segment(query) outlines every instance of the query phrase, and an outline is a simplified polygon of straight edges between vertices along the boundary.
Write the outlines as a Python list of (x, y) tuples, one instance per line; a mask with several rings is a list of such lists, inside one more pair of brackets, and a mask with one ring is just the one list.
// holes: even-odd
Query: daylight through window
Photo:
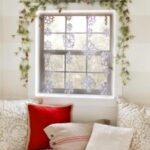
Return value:
[(94, 13), (79, 13), (44, 13), (40, 14), (39, 20), (40, 24), (39, 39), (39, 90), (40, 93), (52, 93), (81, 94), (104, 95), (108, 96), (112, 95), (113, 65), (112, 61), (113, 55), (113, 13), (99, 13), (101, 12)]

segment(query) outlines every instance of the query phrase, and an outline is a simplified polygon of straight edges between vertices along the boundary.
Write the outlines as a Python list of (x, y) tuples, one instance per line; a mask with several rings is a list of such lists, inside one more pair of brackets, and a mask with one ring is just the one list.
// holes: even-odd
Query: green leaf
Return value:
[[(122, 81), (123, 85), (126, 85), (127, 81), (130, 80), (129, 65), (130, 64), (127, 59), (126, 56), (126, 51), (128, 50), (129, 46), (129, 41), (134, 38), (130, 30), (131, 17), (130, 16), (129, 8), (128, 4), (132, 2), (131, 0), (115, 0), (117, 1), (111, 0), (77, 0), (79, 1), (73, 0), (33, 0), (35, 1), (29, 0), (20, 0), (19, 2), (23, 5), (23, 9), (20, 11), (19, 15), (19, 19), (17, 31), (16, 35), (12, 35), (13, 38), (17, 35), (19, 35), (21, 42), (16, 53), (17, 57), (23, 56), (23, 58), (21, 62), (19, 67), (21, 74), (21, 80), (25, 83), (23, 84), (25, 87), (28, 81), (28, 72), (30, 68), (28, 61), (30, 61), (28, 59), (30, 51), (30, 47), (31, 41), (32, 43), (31, 36), (29, 30), (29, 26), (34, 22), (36, 15), (36, 11), (41, 8), (46, 9), (46, 8), (49, 4), (53, 4), (56, 5), (62, 2), (68, 3), (72, 2), (76, 2), (80, 3), (81, 2), (85, 2), (91, 4), (95, 2), (99, 2), (100, 5), (108, 9), (115, 9), (118, 14), (118, 16), (120, 23), (120, 29), (118, 35), (118, 39), (117, 43), (118, 47), (118, 52), (116, 57), (116, 61), (121, 67), (120, 74), (122, 78)], [(18, 54), (19, 51), (19, 56)]]

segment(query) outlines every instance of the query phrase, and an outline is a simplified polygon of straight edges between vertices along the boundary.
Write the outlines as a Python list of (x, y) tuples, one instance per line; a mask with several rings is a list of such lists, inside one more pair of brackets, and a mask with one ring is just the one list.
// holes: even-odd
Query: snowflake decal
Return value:
[(74, 92), (73, 87), (73, 85), (71, 81), (70, 80), (66, 82), (65, 85), (65, 92), (66, 94), (70, 94)]
[(89, 76), (85, 76), (87, 77), (81, 82), (83, 83), (81, 83), (88, 93), (90, 93), (92, 89), (95, 85), (96, 84), (94, 80), (91, 76), (87, 75)]
[(97, 49), (94, 44), (90, 41), (89, 40), (87, 48), (90, 49), (97, 50)]
[(96, 20), (95, 16), (88, 16), (88, 25), (93, 25), (96, 21)]
[(50, 24), (54, 21), (54, 16), (45, 16), (44, 19), (44, 23), (49, 25)]
[(69, 51), (66, 55), (66, 60), (67, 64), (73, 63), (72, 62), (73, 58), (70, 52)]
[(108, 77), (108, 76), (110, 73), (111, 68), (109, 67), (110, 55), (112, 55), (108, 52), (102, 52), (101, 55), (101, 61), (102, 69), (106, 77)]
[(68, 29), (66, 29), (68, 32), (72, 30), (72, 24), (70, 23), (68, 23), (66, 27)]
[(104, 32), (103, 34), (107, 37), (109, 37), (110, 32), (109, 29), (110, 28), (106, 28), (105, 27)]
[(67, 35), (63, 35), (63, 39), (65, 47), (68, 48), (73, 48), (75, 43), (75, 36), (72, 34), (65, 34)]
[(88, 37), (91, 37), (92, 35), (93, 30), (89, 27), (88, 28)]
[(109, 95), (110, 94), (110, 90), (109, 85), (107, 81), (102, 81), (99, 85), (99, 91), (101, 95)]
[(49, 57), (50, 59), (49, 55), (44, 54), (46, 55), (44, 55), (44, 60), (45, 68), (49, 68)]
[(51, 42), (47, 40), (47, 41), (44, 42), (44, 48), (47, 49), (51, 49)]
[(110, 53), (108, 52), (102, 52), (101, 55), (101, 64), (105, 66), (108, 66), (108, 64), (110, 60)]
[(51, 30), (49, 28), (45, 28), (44, 31), (44, 35), (48, 36), (51, 35)]
[(86, 55), (88, 59), (89, 59), (96, 53), (97, 49), (94, 44), (90, 41), (89, 40), (88, 45), (85, 46), (84, 55)]
[(66, 20), (69, 21), (71, 20), (72, 16), (66, 16)]
[(52, 93), (53, 91), (53, 85), (52, 81), (45, 81), (44, 84), (43, 92), (46, 93)]
[(110, 73), (110, 68), (107, 66), (103, 66), (102, 69), (104, 73), (105, 76), (108, 77)]

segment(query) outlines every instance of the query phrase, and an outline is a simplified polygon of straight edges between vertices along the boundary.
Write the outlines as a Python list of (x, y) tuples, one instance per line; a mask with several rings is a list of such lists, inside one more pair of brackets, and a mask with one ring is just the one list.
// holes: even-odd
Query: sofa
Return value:
[[(70, 123), (71, 120), (65, 120), (66, 122), (61, 121), (47, 126), (43, 129), (44, 133), (46, 134), (50, 145), (49, 149), (67, 150), (69, 146), (73, 150), (80, 150), (78, 149), (84, 150), (84, 149), (88, 150), (92, 149), (93, 150), (97, 150), (103, 148), (106, 150), (112, 148), (118, 140), (117, 146), (122, 146), (121, 150), (128, 150), (126, 149), (135, 150), (150, 150), (150, 143), (149, 145), (150, 137), (150, 107), (146, 106), (140, 106), (136, 104), (130, 103), (123, 99), (119, 99), (117, 105), (118, 109), (117, 118), (117, 126), (107, 125), (103, 125), (102, 123), (108, 124), (110, 121), (100, 120), (103, 122), (88, 122), (90, 123), (72, 122)], [(37, 105), (39, 109), (38, 101), (33, 100), (29, 99), (30, 100), (0, 100), (0, 150), (24, 150), (29, 149), (28, 146), (30, 138), (29, 136), (31, 131), (31, 120), (29, 120), (30, 113), (29, 115), (29, 104)], [(74, 141), (79, 143), (74, 143), (69, 139), (69, 143), (62, 144), (58, 146), (55, 142), (55, 138), (50, 137), (53, 132), (53, 136), (57, 134), (56, 139), (61, 136), (63, 138), (69, 135), (73, 136), (79, 132), (88, 133), (88, 137), (76, 138)], [(61, 108), (62, 106), (57, 105), (55, 106), (51, 106), (51, 108)], [(110, 143), (110, 148), (108, 145), (106, 148), (106, 141)], [(43, 108), (46, 106), (44, 104), (40, 104), (42, 107)], [(112, 150), (118, 150), (116, 146)], [(121, 136), (125, 138), (117, 138)], [(30, 150), (37, 150), (31, 148)], [(33, 118), (39, 118), (38, 116)], [(73, 132), (78, 130), (78, 132)], [(79, 148), (76, 146), (79, 145)], [(54, 144), (52, 147), (52, 143)], [(80, 146), (84, 146), (84, 148)]]

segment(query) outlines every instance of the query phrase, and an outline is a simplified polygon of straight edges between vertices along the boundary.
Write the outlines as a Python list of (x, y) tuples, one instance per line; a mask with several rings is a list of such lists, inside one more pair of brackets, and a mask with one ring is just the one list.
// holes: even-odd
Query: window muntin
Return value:
[(95, 14), (88, 13), (84, 14), (75, 13), (70, 15), (69, 13), (67, 14), (60, 13), (56, 14), (47, 13), (40, 15), (40, 72), (39, 76), (40, 76), (39, 92), (49, 94), (54, 93), (81, 94), (85, 94), (104, 95), (108, 96), (112, 95), (112, 43), (113, 39), (112, 30), (112, 14), (97, 13)]

